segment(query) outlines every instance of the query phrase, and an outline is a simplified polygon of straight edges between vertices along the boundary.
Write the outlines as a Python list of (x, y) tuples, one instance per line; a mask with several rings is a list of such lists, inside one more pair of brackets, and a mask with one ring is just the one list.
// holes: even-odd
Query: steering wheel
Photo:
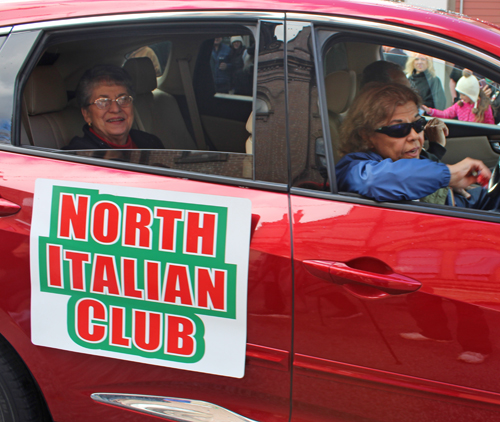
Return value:
[(492, 172), (491, 178), (490, 178), (487, 189), (488, 195), (493, 196), (495, 197), (499, 195), (500, 191), (500, 159), (499, 159)]

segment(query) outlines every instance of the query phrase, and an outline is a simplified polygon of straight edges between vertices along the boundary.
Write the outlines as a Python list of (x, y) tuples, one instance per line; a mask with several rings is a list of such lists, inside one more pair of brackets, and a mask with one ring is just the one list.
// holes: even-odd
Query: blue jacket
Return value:
[(451, 176), (448, 167), (443, 163), (432, 161), (424, 156), (419, 159), (402, 159), (395, 161), (391, 159), (384, 159), (375, 152), (370, 151), (346, 154), (336, 166), (336, 178), (339, 191), (356, 193), (378, 201), (390, 201), (413, 200), (419, 199), (431, 194), (441, 188), (448, 186)]
[(227, 57), (231, 52), (231, 48), (226, 44), (221, 43), (218, 50), (212, 50), (210, 62), (215, 85), (216, 85), (216, 91), (223, 90), (229, 90), (230, 86), (230, 79), (231, 75), (229, 69), (223, 70), (219, 69), (220, 64), (225, 61)]

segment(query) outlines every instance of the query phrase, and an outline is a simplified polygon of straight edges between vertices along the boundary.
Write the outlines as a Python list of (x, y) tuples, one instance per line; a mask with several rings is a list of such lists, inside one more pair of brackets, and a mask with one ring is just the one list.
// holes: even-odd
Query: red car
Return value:
[[(0, 415), (7, 421), (231, 421), (498, 421), (500, 417), (500, 213), (411, 201), (381, 202), (337, 189), (334, 171), (342, 121), (358, 91), (364, 67), (381, 59), (408, 65), (420, 54), (440, 87), (440, 100), (447, 108), (454, 103), (456, 73), (468, 68), (488, 91), (495, 119), (500, 77), (500, 27), (447, 13), (390, 3), (315, 0), (243, 2), (190, 1), (26, 1), (0, 3), (0, 257)], [(88, 121), (85, 110), (128, 109), (113, 127), (129, 121), (132, 130), (147, 132), (161, 141), (161, 148), (67, 148)], [(500, 155), (500, 129), (497, 125), (445, 119), (450, 132), (443, 161), (454, 164), (469, 155), (495, 169)], [(85, 72), (99, 64), (127, 70), (135, 90), (78, 105), (77, 86)]]

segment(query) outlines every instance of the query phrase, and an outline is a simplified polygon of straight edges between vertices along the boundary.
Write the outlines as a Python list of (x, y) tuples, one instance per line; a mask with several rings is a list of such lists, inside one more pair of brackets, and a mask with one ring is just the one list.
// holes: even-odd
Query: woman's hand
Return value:
[(437, 118), (432, 118), (426, 125), (424, 129), (426, 136), (429, 142), (436, 142), (444, 147), (446, 144), (446, 138), (449, 134), (448, 128), (443, 121)]
[(482, 161), (469, 158), (467, 158), (454, 165), (448, 165), (451, 175), (450, 179), (449, 186), (453, 188), (465, 188), (474, 183), (478, 183), (478, 177), (481, 173), (481, 179), (488, 180), (491, 178), (491, 173), (489, 169)]

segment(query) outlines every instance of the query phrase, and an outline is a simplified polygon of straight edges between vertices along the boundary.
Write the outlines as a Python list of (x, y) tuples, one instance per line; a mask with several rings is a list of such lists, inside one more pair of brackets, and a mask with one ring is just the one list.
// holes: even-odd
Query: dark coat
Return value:
[[(83, 127), (83, 137), (75, 136), (67, 146), (63, 147), (64, 150), (100, 149), (111, 149), (112, 147), (103, 141), (97, 136), (91, 132), (87, 123)], [(160, 139), (154, 135), (139, 130), (131, 129), (130, 134), (133, 142), (138, 149), (165, 149)]]
[(446, 97), (440, 80), (437, 76), (432, 76), (428, 70), (426, 70), (418, 75), (415, 70), (409, 77), (410, 80), (417, 89), (423, 101), (424, 105), (435, 109), (442, 110), (446, 107)]

